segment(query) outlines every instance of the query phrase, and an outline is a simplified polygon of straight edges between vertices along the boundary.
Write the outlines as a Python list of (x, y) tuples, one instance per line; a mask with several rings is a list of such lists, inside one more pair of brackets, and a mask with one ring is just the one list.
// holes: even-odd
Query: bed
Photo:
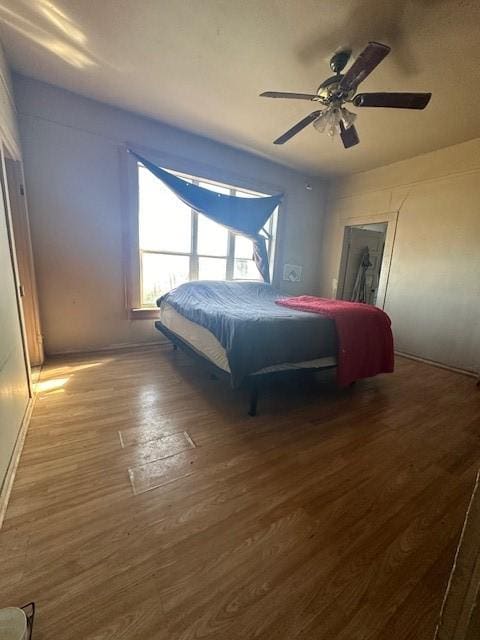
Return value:
[(270, 285), (256, 282), (227, 282), (199, 281), (184, 284), (163, 296), (157, 301), (160, 311), (160, 319), (154, 324), (174, 345), (203, 360), (217, 373), (228, 377), (233, 388), (248, 385), (250, 389), (249, 415), (256, 415), (259, 382), (266, 377), (287, 371), (331, 368), (336, 366), (337, 340), (334, 321), (317, 314), (294, 310), (277, 305), (276, 301), (283, 296)]

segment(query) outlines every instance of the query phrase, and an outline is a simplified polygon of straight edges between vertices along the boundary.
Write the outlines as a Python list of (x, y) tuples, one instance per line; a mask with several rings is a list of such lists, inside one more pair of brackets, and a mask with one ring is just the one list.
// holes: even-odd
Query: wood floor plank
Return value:
[[(88, 640), (103, 638), (177, 640), (274, 640), (401, 640), (432, 636), (480, 457), (480, 393), (470, 378), (399, 357), (394, 374), (360, 382), (353, 389), (337, 390), (331, 374), (268, 385), (260, 399), (260, 413), (254, 420), (246, 415), (246, 395), (204, 375), (204, 370), (183, 354), (161, 346), (52, 359), (41, 373), (36, 403), (0, 540), (0, 606), (20, 605), (30, 600), (37, 601), (37, 639)], [(137, 488), (136, 496), (130, 487), (129, 468)]]

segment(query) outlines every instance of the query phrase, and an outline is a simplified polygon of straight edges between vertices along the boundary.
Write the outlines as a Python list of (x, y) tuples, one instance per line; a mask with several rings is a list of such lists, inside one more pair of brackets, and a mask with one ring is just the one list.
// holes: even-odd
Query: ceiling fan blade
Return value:
[(278, 138), (274, 142), (274, 144), (279, 145), (283, 144), (289, 140), (298, 133), (309, 124), (315, 120), (321, 114), (321, 110), (313, 112), (307, 116)]
[(424, 109), (430, 101), (432, 93), (392, 93), (384, 92), (382, 93), (367, 93), (359, 94), (354, 98), (353, 103), (356, 107), (381, 107), (390, 108), (413, 109)]
[(358, 134), (356, 129), (354, 125), (352, 125), (348, 128), (345, 127), (342, 121), (340, 121), (340, 136), (342, 141), (345, 148), (349, 148), (356, 145), (360, 142)]
[(283, 92), (267, 91), (260, 94), (260, 97), (279, 98), (295, 99), (308, 100), (312, 100), (318, 97), (316, 94), (294, 93), (288, 92)]
[(387, 45), (371, 41), (354, 62), (340, 82), (340, 89), (346, 92), (357, 88), (360, 83), (368, 76), (389, 53), (391, 49)]

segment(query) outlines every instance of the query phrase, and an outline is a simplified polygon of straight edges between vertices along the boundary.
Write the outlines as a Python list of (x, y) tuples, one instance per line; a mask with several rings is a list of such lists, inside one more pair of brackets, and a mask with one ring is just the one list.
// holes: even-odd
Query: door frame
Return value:
[[(385, 237), (385, 243), (377, 292), (376, 306), (383, 309), (385, 305), (392, 258), (398, 220), (398, 210), (379, 213), (345, 217), (340, 218), (341, 241), (339, 265), (338, 270), (338, 283), (340, 283), (344, 262), (345, 231), (347, 227), (372, 224), (377, 223), (387, 223), (387, 227)], [(341, 292), (339, 286), (336, 295), (337, 299)]]
[(24, 356), (30, 398), (33, 398), (33, 387), (31, 373), (31, 368), (27, 343), (25, 321), (21, 296), (20, 281), (12, 219), (10, 194), (7, 176), (6, 163), (7, 158), (6, 149), (3, 142), (0, 145), (0, 178), (5, 211), (7, 232), (15, 287), (16, 299)]
[(28, 398), (23, 417), (17, 433), (16, 441), (13, 448), (4, 478), (0, 478), (0, 529), (1, 529), (6, 512), (11, 491), (29, 423), (33, 407), (34, 395), (27, 343), (22, 301), (21, 302), (19, 276), (12, 221), (9, 192), (6, 168), (6, 161), (8, 150), (0, 138), (0, 197), (3, 198), (7, 234), (15, 288), (15, 294), (17, 310), (19, 321), (28, 393)]
[(19, 293), (22, 306), (26, 343), (30, 364), (33, 367), (42, 365), (44, 361), (44, 354), (34, 262), (23, 167), (22, 161), (5, 156), (5, 170), (7, 195), (13, 235), (15, 242), (14, 249), (18, 272)]

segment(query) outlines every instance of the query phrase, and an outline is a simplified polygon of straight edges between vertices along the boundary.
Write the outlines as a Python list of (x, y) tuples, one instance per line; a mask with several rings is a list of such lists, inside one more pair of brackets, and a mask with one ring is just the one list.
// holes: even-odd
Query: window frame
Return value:
[[(124, 165), (126, 178), (123, 183), (122, 195), (127, 206), (124, 207), (126, 219), (124, 241), (126, 257), (125, 290), (126, 307), (131, 318), (158, 318), (158, 308), (151, 306), (143, 306), (142, 277), (142, 253), (148, 253), (170, 255), (182, 255), (190, 257), (190, 276), (198, 279), (198, 259), (202, 257), (220, 258), (223, 256), (213, 256), (198, 253), (197, 247), (198, 233), (198, 212), (192, 209), (191, 217), (192, 238), (191, 253), (168, 251), (142, 250), (140, 246), (139, 229), (139, 164), (135, 158), (125, 150)], [(234, 176), (225, 181), (224, 176), (214, 179), (204, 176), (202, 171), (195, 171), (195, 174), (172, 168), (171, 163), (163, 161), (156, 155), (156, 162), (179, 177), (190, 179), (195, 183), (203, 182), (228, 188), (232, 196), (237, 190), (259, 196), (270, 195), (281, 190), (274, 187), (254, 186)], [(278, 255), (279, 232), (281, 215), (281, 205), (268, 222), (267, 232), (273, 236), (267, 245), (273, 281), (275, 271), (275, 259)], [(242, 281), (242, 279), (233, 277), (235, 262), (235, 233), (228, 230), (226, 261), (226, 280)], [(142, 152), (152, 158), (152, 151)], [(236, 185), (231, 184), (235, 181)]]

